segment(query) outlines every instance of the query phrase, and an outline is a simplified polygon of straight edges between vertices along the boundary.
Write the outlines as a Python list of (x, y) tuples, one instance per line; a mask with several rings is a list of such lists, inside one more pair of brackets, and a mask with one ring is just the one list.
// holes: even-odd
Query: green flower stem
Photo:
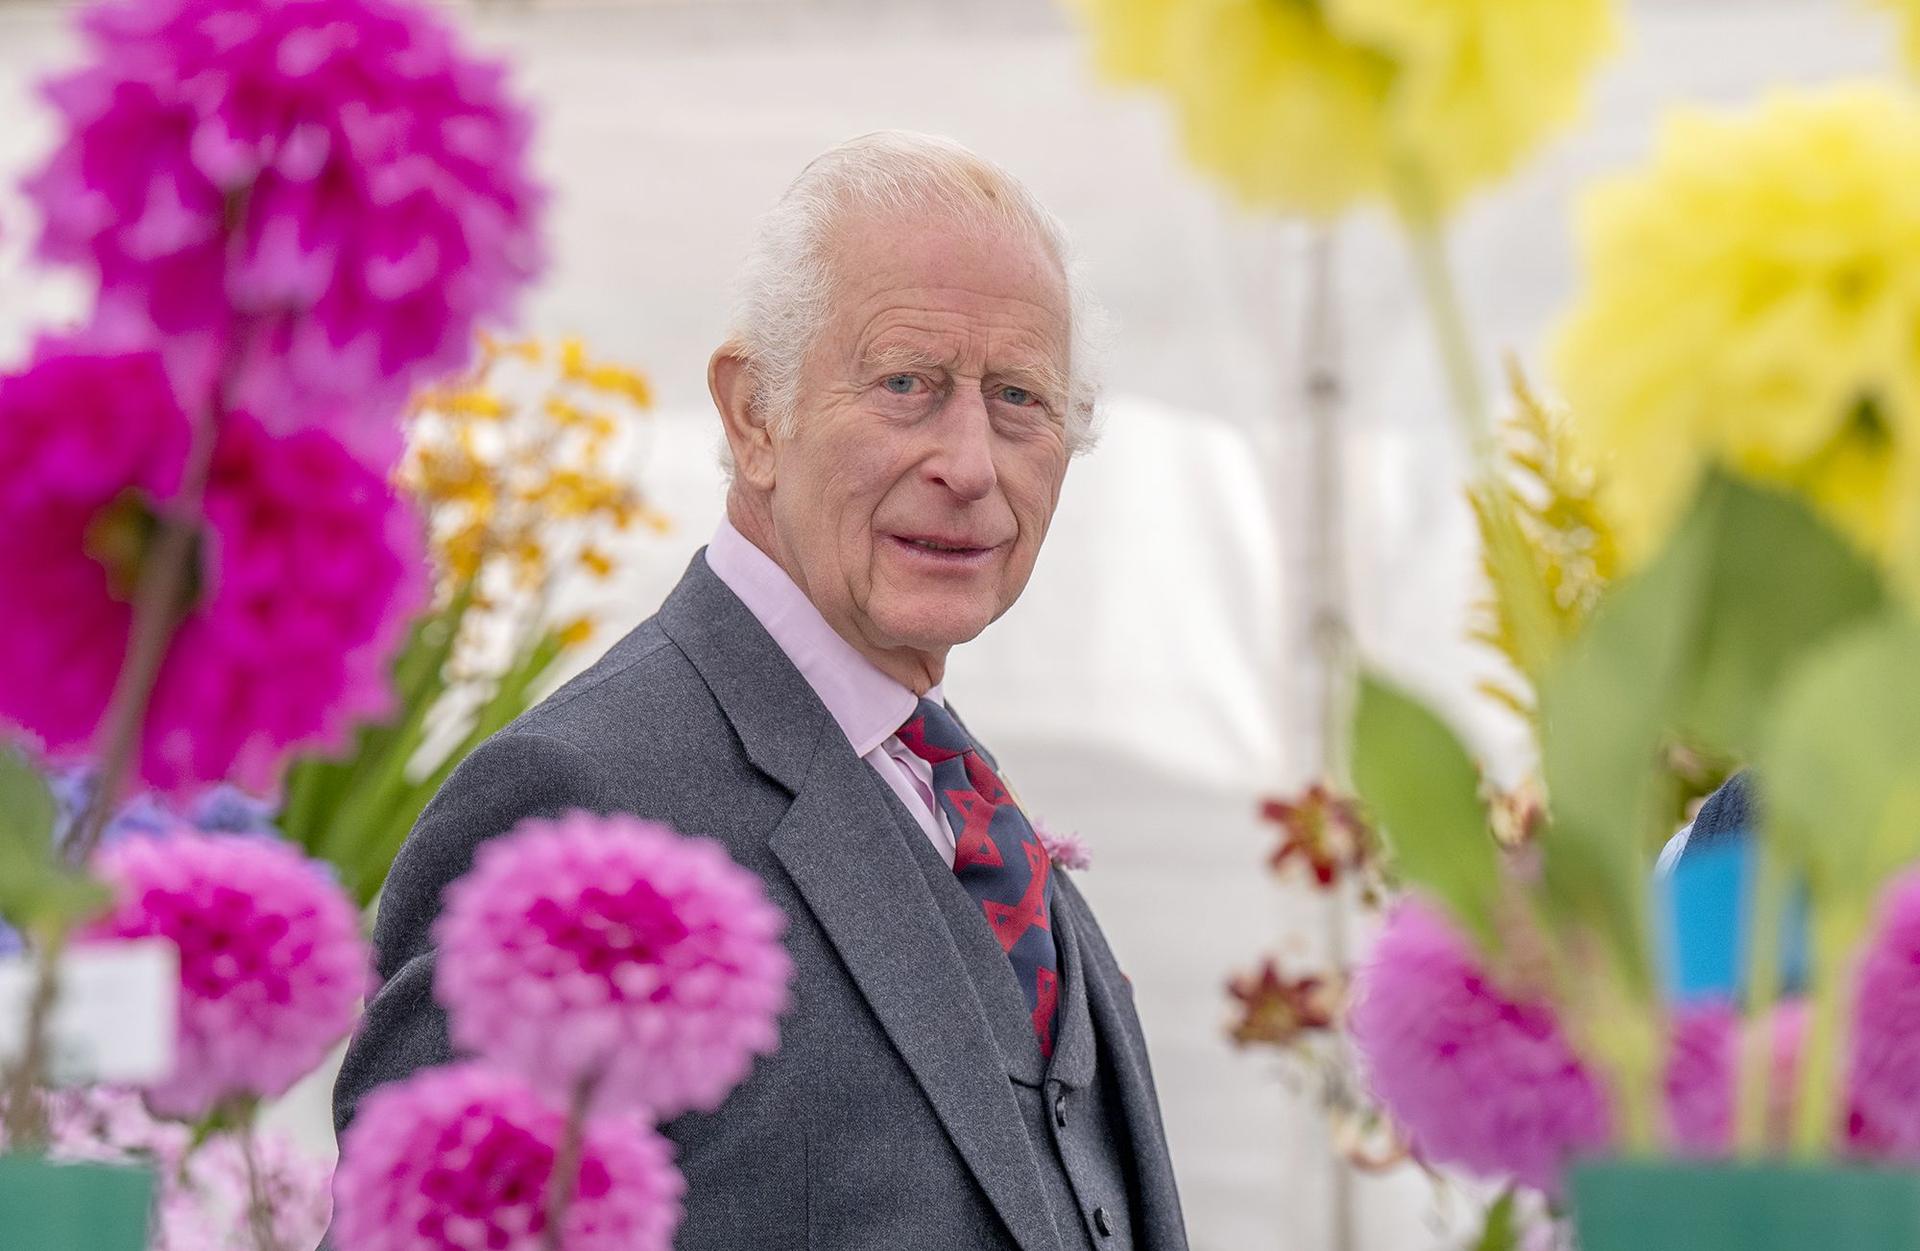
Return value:
[(1747, 932), (1748, 952), (1747, 971), (1748, 999), (1740, 1048), (1735, 1115), (1735, 1148), (1740, 1157), (1755, 1158), (1767, 1153), (1774, 1042), (1773, 1013), (1779, 997), (1782, 973), (1779, 952), (1788, 883), (1786, 871), (1768, 841), (1762, 838), (1757, 845), (1757, 876), (1753, 898), (1753, 910)]
[(1816, 972), (1794, 1120), (1792, 1144), (1795, 1156), (1813, 1161), (1830, 1154), (1838, 1110), (1838, 1097), (1849, 1055), (1853, 963), (1866, 926), (1851, 908), (1816, 906), (1811, 910)]

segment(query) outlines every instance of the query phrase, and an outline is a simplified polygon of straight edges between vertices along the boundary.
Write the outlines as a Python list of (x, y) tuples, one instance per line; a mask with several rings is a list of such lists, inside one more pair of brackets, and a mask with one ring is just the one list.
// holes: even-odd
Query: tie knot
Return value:
[(918, 757), (936, 764), (976, 750), (976, 746), (967, 733), (946, 709), (930, 699), (921, 698), (914, 712), (898, 732), (901, 742)]

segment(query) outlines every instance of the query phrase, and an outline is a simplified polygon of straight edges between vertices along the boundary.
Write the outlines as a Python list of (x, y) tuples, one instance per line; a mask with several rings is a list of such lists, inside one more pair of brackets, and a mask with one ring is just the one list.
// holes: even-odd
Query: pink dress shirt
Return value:
[[(855, 752), (893, 790), (950, 868), (954, 862), (955, 842), (947, 822), (933, 799), (931, 766), (908, 750), (894, 732), (911, 717), (919, 701), (912, 691), (879, 670), (827, 623), (786, 572), (723, 518), (705, 553), (708, 565), (763, 626), (822, 701)], [(945, 707), (941, 687), (934, 686), (926, 696)]]

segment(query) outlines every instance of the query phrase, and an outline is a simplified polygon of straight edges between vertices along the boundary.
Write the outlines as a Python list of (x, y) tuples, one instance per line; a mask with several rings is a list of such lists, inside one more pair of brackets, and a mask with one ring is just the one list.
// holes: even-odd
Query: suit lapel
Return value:
[(1023, 1251), (1052, 1251), (1059, 1243), (1029, 1149), (1025, 1127), (989, 1028), (972, 993), (953, 993), (972, 986), (929, 889), (868, 768), (851, 750), (817, 697), (756, 620), (698, 556), (660, 614), (663, 628), (700, 672), (755, 765), (795, 794), (792, 805), (770, 835), (769, 847), (793, 881), (979, 1184)]

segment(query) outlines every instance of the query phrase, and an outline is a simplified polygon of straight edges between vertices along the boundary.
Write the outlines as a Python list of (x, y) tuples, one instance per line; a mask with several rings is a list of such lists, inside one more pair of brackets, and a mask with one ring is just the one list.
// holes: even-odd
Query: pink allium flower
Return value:
[(765, 897), (757, 876), (735, 864), (716, 841), (684, 838), (665, 826), (631, 817), (572, 813), (556, 821), (533, 819), (479, 848), (472, 871), (449, 887), (433, 934), (439, 950), (434, 990), (448, 1011), (452, 1042), (469, 1053), (509, 1066), (564, 1101), (582, 1081), (594, 1080), (596, 1107), (642, 1110), (663, 1119), (689, 1109), (712, 1110), (746, 1075), (756, 1054), (771, 1054), (779, 1044), (775, 1018), (787, 1005), (791, 963), (779, 940), (786, 919)]
[(227, 1097), (279, 1095), (312, 1069), (353, 1026), (359, 1001), (371, 986), (371, 956), (353, 904), (322, 867), (283, 842), (247, 835), (205, 835), (183, 830), (166, 837), (131, 837), (97, 853), (93, 867), (115, 894), (114, 908), (82, 935), (91, 942), (163, 936), (180, 949), (179, 1029), (174, 1073), (147, 1092), (151, 1105), (162, 1114), (197, 1119)]
[(1035, 818), (1032, 825), (1044, 851), (1055, 864), (1064, 869), (1076, 871), (1087, 871), (1091, 865), (1090, 854), (1082, 837), (1077, 833), (1056, 833), (1043, 819)]
[(1878, 927), (1867, 946), (1858, 974), (1847, 1133), (1850, 1146), (1860, 1154), (1909, 1162), (1920, 1161), (1920, 871), (1912, 871), (1894, 880), (1882, 895)]
[[(427, 1070), (367, 1094), (342, 1140), (342, 1156), (335, 1175), (333, 1243), (337, 1251), (541, 1251), (546, 1223), (545, 1203), (565, 1118), (518, 1077), (479, 1064)], [(567, 1209), (561, 1251), (667, 1251), (682, 1214), (683, 1180), (671, 1162), (671, 1146), (637, 1118), (611, 1117), (586, 1122), (575, 1196)]]
[(1605, 1091), (1572, 1050), (1549, 1005), (1515, 1001), (1490, 980), (1469, 943), (1436, 908), (1409, 898), (1397, 906), (1360, 977), (1349, 1025), (1379, 1098), (1407, 1132), (1414, 1150), (1424, 1159), (1482, 1175), (1509, 1177), (1539, 1190), (1557, 1191), (1562, 1168), (1573, 1155), (1604, 1147), (1610, 1140), (1610, 1115)]
[(95, 270), (101, 282), (100, 324), (168, 343), (169, 360), (198, 405), (223, 371), (231, 403), (262, 415), (276, 432), (324, 422), (377, 465), (398, 451), (398, 408), (413, 385), (464, 366), (477, 323), (506, 316), (514, 296), (540, 266), (535, 223), (543, 196), (527, 170), (530, 119), (506, 94), (501, 66), (469, 57), (431, 5), (393, 0), (102, 0), (80, 17), (90, 60), (44, 88), (62, 118), (65, 139), (27, 187), (44, 218), (40, 255)]
[[(169, 793), (229, 778), (258, 791), (271, 788), (277, 763), (294, 747), (344, 748), (355, 723), (391, 711), (387, 666), (428, 593), (421, 526), (406, 498), (324, 432), (309, 430), (271, 439), (248, 413), (235, 412), (224, 422), (214, 449), (198, 556), (197, 593), (161, 667), (143, 733), (142, 781)], [(49, 342), (24, 372), (0, 379), (0, 587), (0, 718), (27, 730), (57, 760), (89, 753), (127, 650), (132, 593), (157, 520), (176, 491), (188, 452), (189, 428), (153, 355), (95, 356)]]

